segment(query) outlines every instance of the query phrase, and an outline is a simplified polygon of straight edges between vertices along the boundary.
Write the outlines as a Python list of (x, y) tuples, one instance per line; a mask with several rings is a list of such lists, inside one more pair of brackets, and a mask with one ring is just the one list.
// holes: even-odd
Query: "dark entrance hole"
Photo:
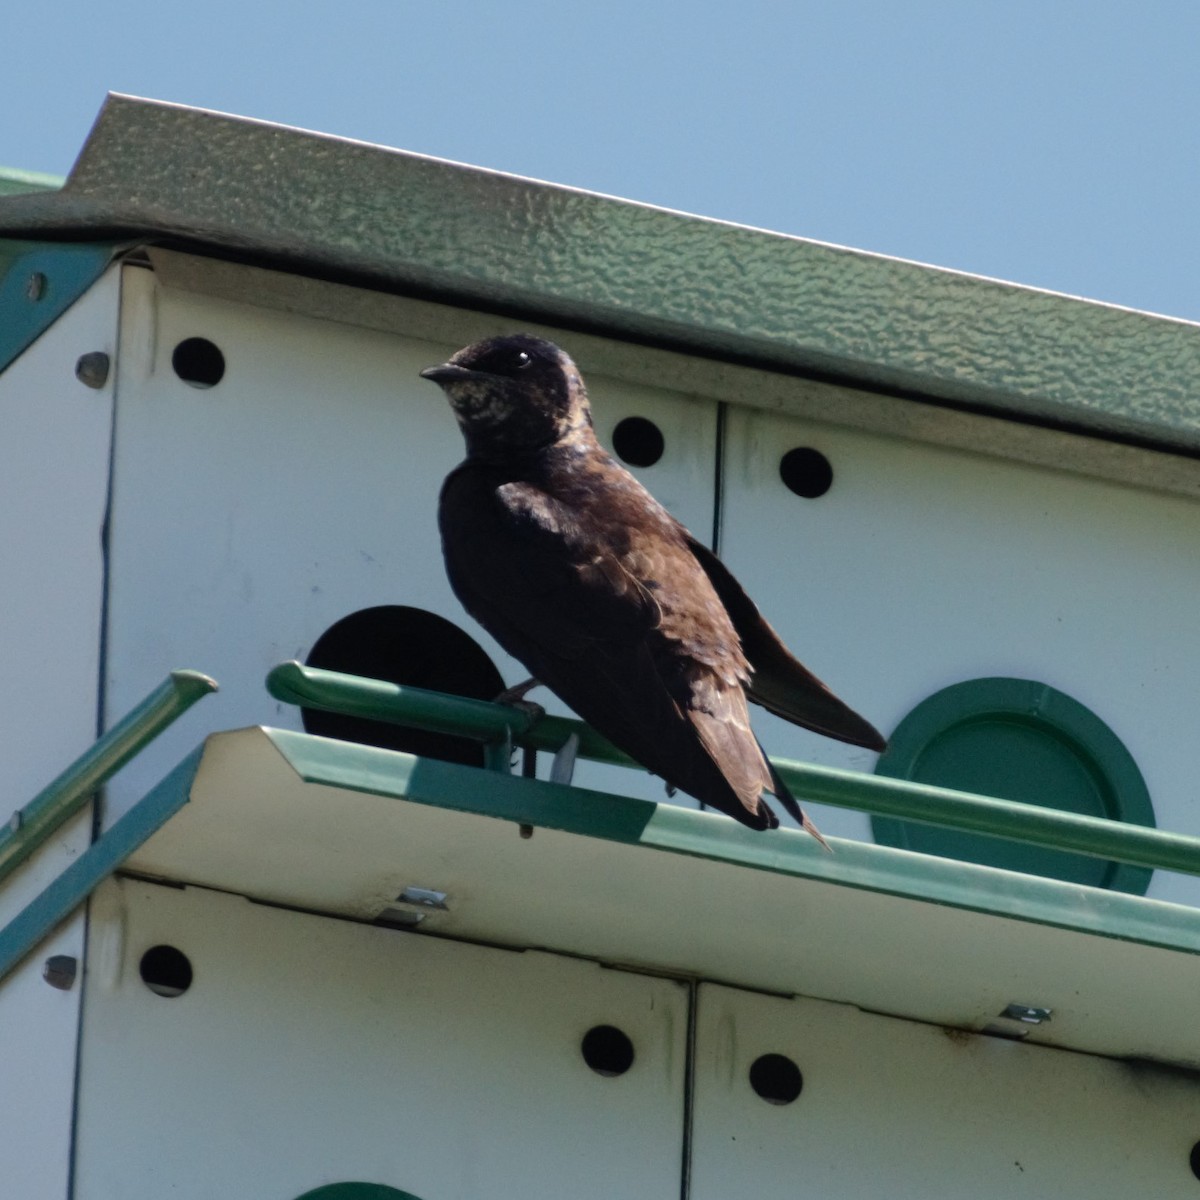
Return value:
[(181, 951), (173, 946), (162, 944), (151, 948), (144, 953), (139, 964), (139, 974), (146, 986), (157, 995), (167, 998), (175, 998), (185, 993), (191, 986), (193, 979), (193, 969), (188, 957)]
[(766, 1054), (755, 1060), (749, 1071), (750, 1084), (756, 1094), (771, 1104), (784, 1105), (792, 1103), (801, 1093), (803, 1082), (800, 1070), (792, 1060), (780, 1054)]
[(779, 469), (780, 477), (791, 492), (805, 498), (818, 498), (829, 491), (833, 480), (832, 466), (824, 454), (810, 447), (800, 447), (788, 451), (781, 459)]
[(630, 1069), (634, 1060), (634, 1047), (628, 1036), (618, 1028), (610, 1025), (599, 1025), (589, 1030), (582, 1039), (581, 1052), (587, 1065), (598, 1074), (608, 1077), (620, 1076)]
[[(465, 632), (446, 618), (419, 608), (389, 605), (364, 609), (339, 620), (318, 639), (306, 661), (314, 667), (483, 700), (492, 700), (504, 690), (503, 678), (484, 650)], [(304, 727), (309, 733), (474, 766), (484, 766), (483, 748), (479, 742), (453, 735), (410, 729), (386, 722), (305, 708), (301, 710)]]
[(624, 462), (637, 467), (648, 467), (657, 463), (662, 457), (665, 447), (664, 435), (655, 423), (643, 417), (633, 416), (621, 420), (613, 430), (612, 440), (614, 451)]
[(172, 367), (179, 378), (191, 386), (203, 389), (213, 387), (221, 381), (225, 372), (225, 359), (220, 349), (211, 340), (193, 336), (178, 343), (172, 355)]

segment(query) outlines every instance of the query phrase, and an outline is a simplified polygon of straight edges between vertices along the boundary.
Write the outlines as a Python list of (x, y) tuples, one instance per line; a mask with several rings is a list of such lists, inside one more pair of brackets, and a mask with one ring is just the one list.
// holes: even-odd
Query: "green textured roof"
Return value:
[(679, 213), (371, 145), (191, 108), (114, 95), (109, 97), (62, 191), (0, 198), (0, 235), (46, 239), (137, 239), (171, 243), (333, 279), (349, 281), (794, 373), (807, 374), (1128, 441), (1196, 453), (1200, 440), (1200, 326), (1184, 322)]

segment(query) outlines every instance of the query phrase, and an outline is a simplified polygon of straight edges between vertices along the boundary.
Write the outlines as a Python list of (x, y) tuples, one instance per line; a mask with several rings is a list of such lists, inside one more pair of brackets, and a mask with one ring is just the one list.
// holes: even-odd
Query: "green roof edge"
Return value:
[(794, 373), (805, 374), (1177, 452), (1200, 453), (1200, 325), (699, 217), (372, 145), (183, 106), (116, 95), (109, 96), (66, 184), (60, 192), (0, 198), (0, 235), (63, 239), (143, 238), (293, 270)]

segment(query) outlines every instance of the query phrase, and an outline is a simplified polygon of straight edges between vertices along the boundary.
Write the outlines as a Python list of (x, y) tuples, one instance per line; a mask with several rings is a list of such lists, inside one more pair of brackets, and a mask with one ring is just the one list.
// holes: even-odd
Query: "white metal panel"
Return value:
[[(1200, 1134), (1200, 1087), (1195, 1076), (1142, 1064), (1126, 1063), (902, 1021), (822, 1001), (778, 998), (703, 984), (698, 995), (691, 1200), (727, 1200), (732, 1196), (861, 1200), (864, 1196), (886, 1196), (895, 1200), (1012, 1200), (1016, 1198), (1193, 1197), (1199, 1185), (1189, 1166), (1189, 1153)], [(766, 1053), (788, 1056), (800, 1070), (804, 1089), (791, 1104), (768, 1104), (749, 1085), (749, 1066)]]
[[(923, 698), (956, 681), (994, 675), (1036, 679), (1062, 690), (1097, 713), (1125, 743), (1146, 777), (1160, 827), (1200, 833), (1200, 814), (1195, 801), (1192, 720), (1200, 661), (1200, 642), (1192, 635), (1195, 598), (1200, 592), (1200, 510), (1195, 501), (956, 451), (737, 408), (729, 414), (721, 552), (801, 659), (887, 733)], [(871, 771), (875, 755), (811, 735), (770, 717), (759, 722), (770, 753)], [(781, 455), (795, 446), (812, 446), (830, 458), (834, 485), (824, 497), (808, 501), (790, 493), (778, 476)], [(869, 820), (860, 814), (823, 808), (815, 818), (823, 831), (869, 839)], [(1149, 890), (1152, 897), (1192, 903), (1200, 902), (1200, 885), (1159, 871)]]
[(4, 1194), (24, 1200), (67, 1200), (72, 1123), (73, 1083), (76, 1059), (80, 985), (63, 991), (46, 984), (41, 974), (46, 960), (53, 955), (69, 955), (82, 962), (85, 920), (79, 913), (49, 938), (0, 985), (0, 1140)]
[[(218, 893), (167, 888), (126, 880), (106, 884), (108, 920), (124, 927), (98, 934), (120, 945), (119, 967), (89, 981), (83, 1035), (75, 1195), (78, 1200), (238, 1197), (289, 1200), (330, 1181), (361, 1180), (387, 1184), (428, 1200), (519, 1197), (678, 1197), (682, 1145), (687, 989), (676, 983), (543, 954), (497, 950), (274, 909)], [(601, 1023), (616, 1026), (632, 1039), (636, 1057), (628, 1073), (607, 1079), (587, 1068), (578, 1049), (584, 1032)], [(181, 997), (153, 995), (138, 978), (141, 955), (159, 943), (173, 945), (189, 956), (195, 981)]]
[[(114, 267), (0, 375), (0, 561), (0, 725), (6, 732), (0, 766), (0, 821), (29, 800), (95, 740), (103, 583), (102, 532), (106, 505), (113, 396), (112, 378), (101, 390), (88, 387), (75, 378), (75, 363), (85, 352), (115, 353), (120, 273)], [(67, 1192), (79, 990), (57, 991), (42, 980), (45, 958), (58, 953), (82, 960), (85, 922), (79, 915), (64, 925), (0, 986), (0, 1144), (5, 1194), (28, 1200), (63, 1200)], [(91, 822), (91, 806), (56, 835), (0, 888), (0, 925), (6, 923), (89, 844)]]
[(102, 389), (89, 388), (74, 377), (77, 358), (90, 351), (115, 352), (119, 273), (114, 267), (0, 375), (0, 512), (0, 559), (5, 565), (0, 580), (0, 722), (7, 734), (0, 770), (0, 820), (29, 799), (95, 739), (103, 580), (102, 535), (106, 504), (112, 416), (112, 380)]
[[(266, 670), (283, 659), (305, 656), (323, 630), (353, 611), (380, 604), (410, 604), (444, 614), (478, 637), (513, 684), (526, 675), (464, 614), (446, 584), (436, 527), (436, 506), (441, 480), (462, 457), (462, 440), (440, 390), (418, 377), (420, 368), (445, 358), (456, 347), (164, 288), (145, 269), (127, 268), (114, 474), (109, 642), (108, 717), (114, 720), (173, 667), (194, 666), (218, 678), (222, 693), (205, 704), (203, 719), (211, 729), (268, 721), (298, 727), (298, 713), (278, 707), (262, 689)], [(634, 413), (655, 419), (666, 436), (667, 454), (642, 474), (649, 487), (702, 537), (711, 535), (716, 404), (600, 377), (591, 380), (599, 431), (606, 438), (619, 418)], [(195, 742), (194, 732), (164, 737), (111, 791), (110, 814), (119, 815)], [(170, 366), (174, 347), (186, 337), (205, 337), (222, 349), (227, 365), (224, 380), (206, 391), (180, 381)], [(583, 765), (579, 781), (664, 798), (660, 782), (627, 771)], [(553, 711), (567, 711), (543, 691), (533, 696)]]

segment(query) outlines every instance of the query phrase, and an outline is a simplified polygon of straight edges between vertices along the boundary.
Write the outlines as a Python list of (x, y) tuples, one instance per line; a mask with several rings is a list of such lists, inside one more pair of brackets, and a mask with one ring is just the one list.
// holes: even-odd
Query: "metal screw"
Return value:
[(43, 978), (51, 986), (61, 990), (71, 990), (77, 977), (78, 961), (76, 957), (68, 955), (55, 955), (47, 959), (43, 969)]
[(26, 296), (32, 302), (39, 302), (45, 295), (49, 284), (46, 275), (41, 272), (32, 272), (29, 277), (26, 284)]
[(75, 372), (77, 379), (88, 387), (96, 389), (103, 388), (108, 378), (110, 367), (110, 358), (108, 354), (103, 352), (89, 352), (82, 355), (76, 363)]

